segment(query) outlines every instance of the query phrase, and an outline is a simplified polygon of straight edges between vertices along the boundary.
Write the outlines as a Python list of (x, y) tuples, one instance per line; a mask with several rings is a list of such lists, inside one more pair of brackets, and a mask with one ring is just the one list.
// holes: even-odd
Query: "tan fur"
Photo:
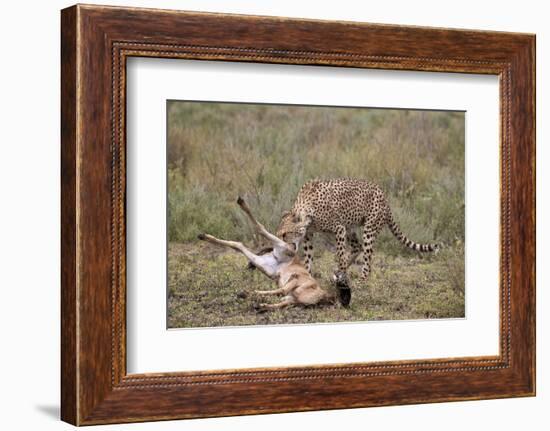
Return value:
[(289, 235), (289, 244), (267, 231), (263, 225), (256, 221), (244, 200), (240, 196), (237, 202), (253, 224), (257, 232), (271, 243), (273, 250), (260, 255), (256, 254), (239, 242), (222, 240), (207, 234), (201, 234), (198, 238), (222, 246), (229, 247), (244, 254), (252, 264), (270, 278), (277, 282), (278, 288), (270, 291), (256, 291), (255, 293), (260, 296), (278, 295), (283, 296), (283, 301), (274, 304), (260, 303), (260, 309), (264, 310), (275, 309), (293, 305), (312, 305), (324, 303), (334, 303), (335, 295), (329, 293), (322, 289), (317, 282), (310, 274), (301, 262), (297, 253), (300, 238), (303, 237), (303, 232), (295, 236)]

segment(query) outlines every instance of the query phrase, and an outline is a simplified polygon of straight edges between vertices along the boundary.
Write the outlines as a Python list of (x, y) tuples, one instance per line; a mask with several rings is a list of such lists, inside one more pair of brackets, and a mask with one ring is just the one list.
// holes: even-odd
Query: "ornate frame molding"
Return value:
[[(534, 245), (535, 238), (534, 151), (534, 36), (517, 34), (314, 21), (78, 5), (62, 11), (62, 398), (62, 419), (74, 424), (89, 424), (382, 405), (534, 395), (535, 350)], [(259, 369), (126, 375), (126, 279), (125, 245), (126, 59), (133, 56), (391, 69), (493, 74), (500, 76), (501, 132), (501, 170), (500, 355), (493, 357), (444, 358), (431, 360)], [(306, 42), (309, 34), (322, 35), (319, 42)], [(208, 34), (201, 29), (207, 24), (220, 30)], [(247, 396), (252, 390), (261, 395), (257, 400)], [(254, 30), (261, 27), (270, 29), (259, 35)], [(298, 396), (307, 387), (309, 399)]]

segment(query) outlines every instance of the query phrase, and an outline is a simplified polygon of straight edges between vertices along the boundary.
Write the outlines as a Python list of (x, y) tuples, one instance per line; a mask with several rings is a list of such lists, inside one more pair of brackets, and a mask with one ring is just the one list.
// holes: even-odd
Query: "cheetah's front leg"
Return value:
[(310, 275), (312, 274), (313, 252), (313, 248), (312, 235), (311, 233), (307, 233), (305, 237), (304, 236), (303, 246), (305, 258), (305, 266), (307, 270)]
[(348, 263), (346, 241), (346, 227), (343, 225), (338, 225), (335, 231), (336, 240), (337, 246), (337, 251), (338, 271), (345, 273), (348, 267)]

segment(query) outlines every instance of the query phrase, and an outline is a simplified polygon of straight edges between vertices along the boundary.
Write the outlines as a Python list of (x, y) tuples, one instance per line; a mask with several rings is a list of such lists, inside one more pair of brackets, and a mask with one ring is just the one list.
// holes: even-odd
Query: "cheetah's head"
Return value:
[(294, 244), (297, 251), (301, 242), (304, 238), (308, 228), (312, 221), (311, 216), (304, 216), (295, 212), (287, 211), (283, 213), (276, 235), (284, 241), (290, 244)]

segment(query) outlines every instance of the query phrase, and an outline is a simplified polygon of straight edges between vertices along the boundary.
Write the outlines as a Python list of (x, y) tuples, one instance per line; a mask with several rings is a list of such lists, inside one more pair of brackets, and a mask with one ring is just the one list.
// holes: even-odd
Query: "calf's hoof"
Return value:
[(345, 307), (348, 307), (350, 303), (351, 299), (351, 289), (349, 288), (342, 288), (338, 289), (338, 295), (340, 303)]
[(267, 311), (267, 309), (265, 306), (265, 304), (262, 304), (254, 303), (252, 306), (254, 310), (258, 313), (263, 313)]
[(236, 294), (237, 298), (241, 299), (245, 299), (248, 298), (249, 295), (248, 292), (244, 291), (240, 291)]

